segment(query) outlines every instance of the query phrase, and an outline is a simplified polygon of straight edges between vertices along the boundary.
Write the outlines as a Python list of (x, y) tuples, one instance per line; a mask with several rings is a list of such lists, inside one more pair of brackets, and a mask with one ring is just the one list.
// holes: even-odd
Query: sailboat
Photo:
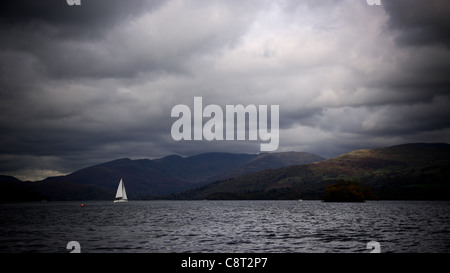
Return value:
[(122, 178), (119, 183), (119, 184), (116, 195), (114, 201), (115, 203), (122, 202), (128, 202), (128, 200), (124, 184), (122, 180)]

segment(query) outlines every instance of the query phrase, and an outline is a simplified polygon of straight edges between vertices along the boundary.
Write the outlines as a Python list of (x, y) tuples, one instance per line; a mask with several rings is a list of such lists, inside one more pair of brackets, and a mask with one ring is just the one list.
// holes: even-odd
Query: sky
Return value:
[(22, 180), (38, 180), (50, 176), (66, 174), (82, 168), (120, 158), (158, 158), (173, 154), (188, 156), (208, 152), (259, 153), (261, 141), (243, 140), (212, 141), (202, 140), (173, 140), (170, 129), (177, 118), (170, 116), (174, 105), (183, 104), (193, 109), (194, 97), (202, 97), (204, 106), (214, 104), (225, 109), (225, 105), (279, 105), (279, 144), (277, 152), (294, 151), (314, 153), (328, 158), (357, 149), (374, 148), (414, 142), (450, 142), (450, 0), (381, 0), (381, 5), (368, 5), (366, 0), (219, 0), (168, 1), (122, 0), (81, 0), (80, 6), (71, 6), (64, 0), (15, 1), (2, 2), (0, 16), (0, 174), (13, 175)]

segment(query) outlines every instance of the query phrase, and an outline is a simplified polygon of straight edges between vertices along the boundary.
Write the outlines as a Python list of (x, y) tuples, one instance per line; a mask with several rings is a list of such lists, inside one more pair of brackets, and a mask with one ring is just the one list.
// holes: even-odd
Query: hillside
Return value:
[(18, 184), (23, 188), (55, 200), (104, 200), (113, 199), (120, 179), (124, 179), (129, 199), (153, 198), (161, 195), (178, 192), (216, 180), (216, 177), (229, 177), (238, 173), (250, 173), (258, 170), (302, 163), (308, 163), (318, 160), (324, 160), (321, 157), (306, 153), (242, 154), (222, 153), (206, 153), (189, 157), (182, 157), (174, 155), (154, 160), (146, 159), (131, 160), (127, 158), (119, 159), (85, 168), (64, 176), (50, 177), (38, 182), (22, 182)]
[(23, 182), (14, 177), (10, 176), (0, 175), (0, 191), (3, 195), (0, 195), (0, 202), (10, 202), (15, 201), (13, 202), (32, 201), (39, 201), (49, 199), (49, 197), (36, 191), (32, 189), (31, 184), (33, 182)]
[(162, 198), (175, 199), (322, 199), (326, 186), (342, 181), (358, 181), (365, 187), (370, 187), (375, 197), (380, 199), (439, 200), (450, 200), (450, 144), (427, 144), (415, 143), (382, 148), (357, 150), (327, 160), (315, 155), (295, 152), (262, 154), (256, 155), (220, 153), (210, 153), (189, 157), (182, 157), (174, 155), (154, 160), (144, 159), (135, 160), (127, 159), (120, 159), (85, 168), (65, 176), (53, 177), (37, 182), (23, 182), (9, 176), (0, 176), (0, 189), (5, 195), (2, 201), (33, 201), (45, 199), (62, 200), (112, 200), (119, 180), (123, 178), (127, 188), (128, 196), (132, 199)]
[(314, 154), (302, 152), (285, 152), (283, 153), (266, 153), (260, 155), (224, 174), (210, 179), (214, 181), (226, 179), (233, 178), (260, 171), (270, 169), (274, 169), (294, 165), (300, 165), (315, 162), (319, 162), (325, 160), (325, 158)]
[(263, 171), (228, 180), (221, 181), (192, 190), (187, 191), (170, 197), (180, 199), (321, 199), (325, 192), (325, 188), (330, 184), (345, 180), (358, 180), (363, 185), (371, 187), (375, 195), (381, 199), (416, 199), (439, 200), (450, 200), (450, 144), (422, 144), (408, 144), (376, 149), (357, 150), (324, 161), (303, 165), (298, 165)]

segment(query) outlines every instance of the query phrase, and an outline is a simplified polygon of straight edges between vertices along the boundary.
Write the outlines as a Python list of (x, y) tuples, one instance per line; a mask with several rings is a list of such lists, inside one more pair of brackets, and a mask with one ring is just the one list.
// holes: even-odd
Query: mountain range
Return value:
[(300, 165), (295, 165), (262, 171), (213, 183), (172, 196), (175, 199), (322, 199), (328, 185), (342, 181), (357, 181), (363, 185), (371, 188), (375, 199), (440, 200), (450, 200), (450, 145), (445, 143), (413, 143), (382, 148), (357, 150), (323, 161)]
[(313, 154), (297, 152), (254, 154), (208, 153), (187, 157), (172, 155), (158, 159), (142, 159), (132, 160), (127, 158), (119, 159), (85, 168), (64, 176), (51, 177), (35, 182), (24, 182), (10, 176), (0, 176), (0, 190), (3, 194), (0, 201), (78, 200), (113, 200), (119, 180), (124, 179), (129, 199), (322, 199), (328, 185), (344, 181), (356, 181), (365, 187), (370, 188), (375, 199), (432, 200), (450, 200), (450, 144), (442, 143), (413, 143), (382, 148), (357, 150), (328, 159)]
[(172, 193), (175, 193), (222, 179), (230, 179), (238, 176), (272, 168), (277, 168), (297, 164), (304, 164), (324, 160), (325, 158), (313, 154), (301, 152), (285, 152), (283, 153), (250, 154), (216, 153), (207, 153), (189, 157), (184, 157), (173, 155), (154, 160), (146, 159), (131, 160), (127, 158), (119, 159), (85, 168), (63, 176), (50, 177), (41, 181), (31, 182), (24, 182), (9, 176), (0, 176), (0, 189), (5, 194), (2, 201), (23, 201), (30, 200), (35, 201), (43, 199), (56, 200), (113, 200), (119, 180), (124, 179), (129, 199), (145, 199)]

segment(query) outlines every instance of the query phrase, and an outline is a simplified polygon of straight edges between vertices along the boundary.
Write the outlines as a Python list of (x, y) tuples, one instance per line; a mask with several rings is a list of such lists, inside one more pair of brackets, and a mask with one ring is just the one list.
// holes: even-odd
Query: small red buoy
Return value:
[(85, 207), (85, 204), (83, 203), (81, 203), (81, 207)]

